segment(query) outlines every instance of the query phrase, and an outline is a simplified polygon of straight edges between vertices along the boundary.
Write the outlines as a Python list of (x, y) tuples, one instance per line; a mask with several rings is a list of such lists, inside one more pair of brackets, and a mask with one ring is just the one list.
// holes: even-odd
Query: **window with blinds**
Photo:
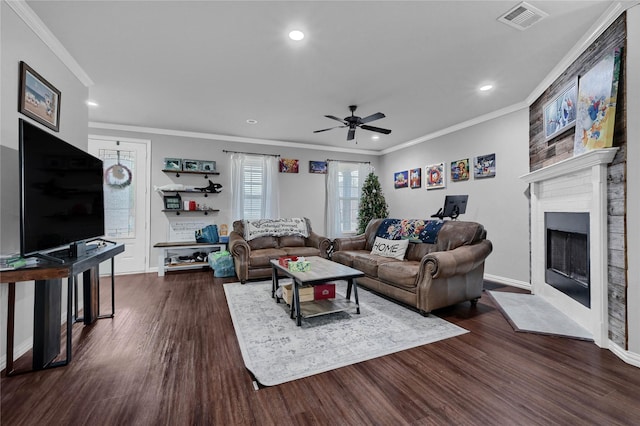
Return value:
[(251, 220), (258, 219), (264, 217), (265, 175), (264, 163), (260, 157), (247, 157), (243, 169), (243, 182), (244, 207), (243, 218)]
[(345, 163), (347, 164), (341, 164), (338, 176), (339, 190), (340, 219), (341, 229), (342, 233), (356, 232), (358, 224), (358, 214), (360, 194), (359, 191), (359, 183), (358, 168), (357, 164)]

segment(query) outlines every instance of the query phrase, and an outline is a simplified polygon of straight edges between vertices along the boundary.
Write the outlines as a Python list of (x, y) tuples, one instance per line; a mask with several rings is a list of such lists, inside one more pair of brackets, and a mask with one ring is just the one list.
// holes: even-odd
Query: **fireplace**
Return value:
[(607, 196), (607, 166), (614, 158), (617, 148), (609, 148), (591, 151), (536, 170), (521, 177), (529, 184), (531, 208), (531, 292), (540, 296), (593, 334), (594, 344), (606, 348), (608, 344), (608, 319)]
[(563, 212), (545, 212), (544, 216), (546, 235), (546, 259), (545, 282), (590, 309), (590, 290), (589, 213)]

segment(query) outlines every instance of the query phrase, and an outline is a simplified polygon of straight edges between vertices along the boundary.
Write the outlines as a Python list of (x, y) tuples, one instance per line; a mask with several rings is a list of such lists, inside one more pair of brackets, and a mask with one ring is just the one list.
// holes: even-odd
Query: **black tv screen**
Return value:
[(20, 229), (21, 255), (24, 256), (103, 236), (104, 230), (103, 166), (101, 160), (20, 118), (19, 131), (20, 185)]

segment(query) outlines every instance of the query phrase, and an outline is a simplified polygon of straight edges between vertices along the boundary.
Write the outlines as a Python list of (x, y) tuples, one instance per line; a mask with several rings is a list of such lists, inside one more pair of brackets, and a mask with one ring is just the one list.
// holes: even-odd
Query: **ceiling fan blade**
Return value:
[(337, 128), (342, 128), (347, 127), (344, 125), (342, 126), (337, 126), (329, 128), (327, 128), (319, 130), (313, 131), (313, 133), (317, 133), (326, 131), (331, 130)]
[(332, 115), (325, 115), (325, 117), (338, 121), (342, 123), (344, 123), (344, 120), (339, 118)]
[(386, 115), (380, 112), (379, 112), (377, 113), (376, 113), (360, 119), (360, 123), (362, 124), (366, 123), (386, 117), (384, 116)]
[(353, 140), (355, 137), (355, 127), (350, 127), (347, 136), (347, 140)]
[(367, 130), (381, 133), (386, 134), (390, 134), (391, 132), (391, 130), (372, 126), (364, 125), (361, 126), (361, 128)]

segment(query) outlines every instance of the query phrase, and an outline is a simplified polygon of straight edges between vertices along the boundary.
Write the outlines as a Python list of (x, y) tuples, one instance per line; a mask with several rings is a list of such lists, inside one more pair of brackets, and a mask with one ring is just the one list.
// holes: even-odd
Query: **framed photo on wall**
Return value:
[(18, 111), (23, 114), (48, 127), (57, 132), (59, 131), (60, 104), (61, 92), (52, 85), (24, 62), (20, 61), (20, 81), (19, 104)]
[(325, 161), (309, 161), (309, 173), (318, 174), (327, 174), (327, 162)]
[(465, 181), (469, 179), (469, 158), (463, 159), (451, 162), (451, 181), (454, 182)]
[(408, 187), (408, 170), (404, 170), (406, 171), (402, 171), (394, 173), (394, 188), (398, 189), (399, 188), (404, 188)]
[(280, 173), (298, 173), (299, 171), (299, 160), (297, 159), (292, 159), (280, 158), (279, 165), (279, 169)]
[(183, 170), (186, 171), (200, 171), (200, 162), (201, 161), (197, 160), (184, 159), (183, 162)]
[(427, 189), (437, 189), (446, 187), (445, 172), (445, 163), (437, 163), (425, 167), (425, 171), (426, 185)]
[(421, 175), (421, 168), (417, 168), (415, 169), (411, 169), (409, 172), (410, 188), (415, 189), (421, 188), (422, 184)]
[(495, 177), (496, 173), (496, 158), (495, 153), (491, 154), (474, 157), (474, 178), (478, 178)]

